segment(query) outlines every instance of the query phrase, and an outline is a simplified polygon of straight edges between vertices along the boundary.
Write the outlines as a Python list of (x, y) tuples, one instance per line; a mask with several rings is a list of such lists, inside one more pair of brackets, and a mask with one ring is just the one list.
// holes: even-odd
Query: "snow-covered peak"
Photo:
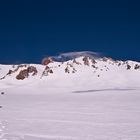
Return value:
[(71, 54), (65, 54), (65, 56), (74, 56), (74, 58), (65, 61), (59, 62), (54, 60), (46, 59), (45, 58), (46, 62), (42, 64), (32, 64), (10, 65), (0, 65), (0, 85), (1, 87), (17, 85), (20, 84), (20, 85), (24, 84), (28, 85), (30, 83), (39, 82), (43, 83), (40, 85), (48, 86), (46, 85), (53, 86), (51, 85), (59, 86), (65, 84), (68, 86), (72, 86), (77, 85), (76, 87), (81, 87), (85, 85), (84, 87), (101, 86), (111, 86), (111, 85), (116, 87), (120, 85), (129, 86), (135, 85), (133, 86), (139, 85), (140, 81), (138, 77), (140, 77), (140, 64), (139, 62), (129, 61), (123, 61), (113, 60), (112, 58), (102, 57), (94, 57), (90, 55), (86, 55), (79, 53), (73, 54), (69, 53)]

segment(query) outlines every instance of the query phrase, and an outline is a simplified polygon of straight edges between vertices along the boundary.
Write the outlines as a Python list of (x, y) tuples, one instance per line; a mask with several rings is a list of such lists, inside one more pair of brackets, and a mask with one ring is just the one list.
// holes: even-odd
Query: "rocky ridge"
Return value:
[[(79, 67), (80, 67), (80, 71), (82, 71), (83, 67), (88, 68), (95, 73), (101, 71), (106, 71), (106, 72), (110, 70), (110, 66), (113, 66), (127, 70), (132, 70), (139, 71), (140, 73), (140, 63), (132, 61), (125, 61), (113, 60), (112, 58), (102, 57), (104, 58), (95, 59), (88, 56), (82, 56), (78, 58), (77, 58), (64, 62), (57, 62), (50, 58), (44, 58), (42, 61), (42, 69), (45, 69), (43, 70), (39, 70), (37, 66), (33, 64), (27, 64), (15, 65), (11, 66), (11, 70), (10, 68), (7, 73), (0, 78), (0, 80), (3, 80), (7, 78), (8, 77), (12, 76), (18, 80), (23, 80), (28, 78), (38, 76), (39, 74), (40, 79), (47, 76), (52, 75), (54, 74), (56, 70), (60, 69), (64, 71), (62, 72), (65, 74), (73, 74), (78, 73), (79, 69), (76, 68)], [(101, 65), (97, 65), (100, 63), (102, 63)], [(98, 74), (97, 76), (99, 77), (100, 75)]]

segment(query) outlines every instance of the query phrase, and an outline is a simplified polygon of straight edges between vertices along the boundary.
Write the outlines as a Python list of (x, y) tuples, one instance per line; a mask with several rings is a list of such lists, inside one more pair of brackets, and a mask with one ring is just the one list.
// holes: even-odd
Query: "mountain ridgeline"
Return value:
[[(78, 58), (77, 58), (64, 62), (57, 62), (53, 61), (53, 59), (49, 57), (42, 60), (42, 66), (41, 65), (33, 64), (27, 64), (13, 65), (9, 66), (11, 67), (5, 74), (2, 71), (3, 69), (1, 64), (1, 73), (3, 73), (4, 74), (0, 79), (1, 80), (3, 80), (7, 78), (8, 77), (12, 77), (17, 79), (18, 80), (23, 80), (27, 78), (32, 78), (30, 77), (38, 76), (40, 72), (41, 73), (40, 78), (45, 77), (51, 75), (58, 69), (63, 69), (64, 74), (74, 74), (79, 72), (79, 70), (82, 71), (83, 68), (88, 69), (88, 66), (92, 72), (93, 70), (93, 73), (96, 73), (96, 71), (104, 71), (108, 72), (110, 71), (110, 67), (115, 66), (113, 67), (118, 67), (119, 69), (123, 69), (131, 71), (139, 71), (140, 73), (140, 63), (132, 61), (116, 61), (111, 58), (104, 57), (99, 59), (90, 58), (89, 56), (82, 56)], [(37, 68), (39, 67), (44, 67), (44, 69), (42, 72)], [(76, 69), (78, 68), (76, 67), (80, 68), (81, 69)], [(4, 67), (6, 67), (5, 65)], [(9, 67), (8, 65), (7, 67)]]
[(104, 85), (112, 84), (115, 86), (123, 84), (125, 84), (125, 86), (134, 85), (139, 85), (140, 81), (139, 76), (140, 78), (140, 64), (139, 62), (131, 61), (124, 61), (114, 60), (111, 58), (104, 57), (100, 58), (96, 58), (88, 56), (80, 56), (67, 61), (65, 61), (59, 62), (54, 60), (50, 57), (42, 59), (42, 64), (31, 64), (9, 65), (0, 65), (0, 84), (4, 84), (9, 85), (16, 83), (21, 83), (22, 85), (22, 81), (26, 81), (28, 84), (28, 81), (32, 81), (31, 83), (35, 81), (39, 82), (43, 80), (44, 84), (51, 83), (57, 85), (58, 83), (58, 85), (66, 83), (68, 85), (72, 85), (74, 81), (75, 84), (82, 83), (78, 86), (87, 85), (91, 85), (89, 86), (100, 84), (106, 86)]

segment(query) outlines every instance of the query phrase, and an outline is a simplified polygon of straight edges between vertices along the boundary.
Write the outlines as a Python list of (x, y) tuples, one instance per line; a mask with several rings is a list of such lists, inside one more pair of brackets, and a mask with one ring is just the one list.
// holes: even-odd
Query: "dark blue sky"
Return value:
[(13, 0), (1, 0), (0, 3), (0, 63), (20, 63), (24, 62), (28, 63), (32, 62), (35, 63), (39, 63), (42, 57), (46, 55), (55, 55), (62, 52), (75, 51), (86, 51), (84, 50), (99, 52), (103, 53), (116, 59), (131, 59), (135, 60), (140, 61), (140, 2), (137, 0), (82, 0)]

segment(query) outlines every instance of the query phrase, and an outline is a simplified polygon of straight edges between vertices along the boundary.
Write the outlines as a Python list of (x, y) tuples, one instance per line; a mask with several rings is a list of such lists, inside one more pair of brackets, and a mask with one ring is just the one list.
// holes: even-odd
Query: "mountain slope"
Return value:
[(13, 65), (0, 65), (0, 74), (1, 78), (0, 83), (0, 138), (2, 140), (78, 140), (140, 140), (140, 78), (140, 71), (139, 67), (140, 63), (132, 61), (115, 61), (109, 58), (100, 58), (96, 59), (85, 56), (81, 56), (65, 62), (57, 62), (45, 60), (47, 65), (31, 64), (11, 66)]
[(110, 58), (92, 58), (88, 56), (81, 56), (68, 61), (63, 62), (59, 62), (53, 61), (47, 65), (32, 64), (12, 65), (0, 65), (0, 87), (3, 88), (19, 85), (46, 87), (67, 87), (77, 89), (83, 89), (104, 88), (121, 88), (119, 87), (128, 88), (139, 87), (140, 79), (139, 80), (140, 74), (140, 63), (132, 61), (116, 61)]

